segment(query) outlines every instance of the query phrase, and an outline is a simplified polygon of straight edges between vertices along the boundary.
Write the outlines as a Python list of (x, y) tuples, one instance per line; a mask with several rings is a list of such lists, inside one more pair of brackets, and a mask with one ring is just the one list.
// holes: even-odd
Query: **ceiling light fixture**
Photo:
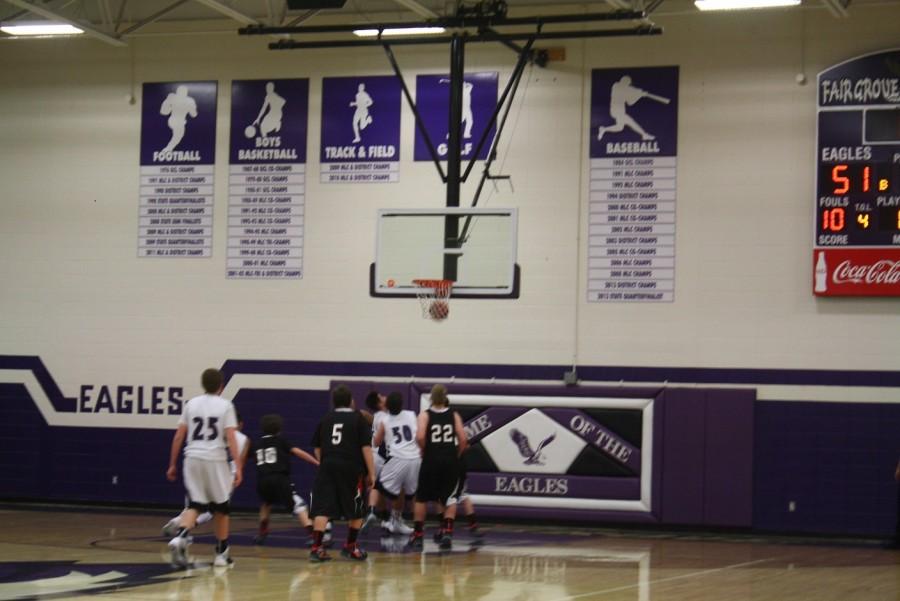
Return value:
[(694, 4), (700, 11), (729, 10), (737, 10), (780, 7), (796, 6), (801, 4), (801, 0), (695, 0)]
[(383, 36), (410, 35), (417, 35), (438, 34), (446, 32), (444, 27), (410, 27), (408, 28), (400, 28), (372, 29), (360, 29), (352, 31), (356, 36), (363, 37), (374, 37), (379, 35), (379, 33)]
[(40, 22), (31, 22), (29, 23), (8, 23), (0, 24), (0, 31), (13, 36), (46, 36), (75, 35), (85, 33), (82, 29), (66, 23)]

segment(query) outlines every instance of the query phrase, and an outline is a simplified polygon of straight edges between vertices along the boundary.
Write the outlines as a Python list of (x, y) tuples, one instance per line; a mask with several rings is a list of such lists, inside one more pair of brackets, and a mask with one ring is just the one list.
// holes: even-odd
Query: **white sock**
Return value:
[(199, 515), (197, 519), (197, 524), (198, 526), (206, 523), (212, 520), (213, 516), (212, 512), (206, 512)]

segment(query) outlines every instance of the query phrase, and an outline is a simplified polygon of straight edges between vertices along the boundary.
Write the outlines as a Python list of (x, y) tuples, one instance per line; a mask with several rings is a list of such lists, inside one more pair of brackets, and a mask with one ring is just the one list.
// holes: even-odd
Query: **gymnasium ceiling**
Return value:
[[(87, 34), (113, 45), (126, 45), (129, 39), (150, 35), (218, 33), (250, 24), (275, 25), (314, 25), (342, 23), (401, 21), (417, 21), (455, 14), (459, 0), (348, 0), (342, 9), (304, 10), (288, 10), (286, 0), (0, 0), (0, 22), (47, 20), (67, 21), (85, 28)], [(690, 0), (584, 0), (580, 2), (536, 0), (507, 0), (510, 16), (560, 13), (602, 12), (618, 9), (646, 10), (651, 23), (655, 17), (676, 14), (700, 14)], [(868, 4), (900, 4), (900, 0), (803, 0), (802, 9), (828, 10), (835, 18), (843, 18), (851, 14), (855, 8)], [(787, 15), (793, 9), (776, 9)], [(463, 4), (471, 6), (475, 0), (464, 0)]]

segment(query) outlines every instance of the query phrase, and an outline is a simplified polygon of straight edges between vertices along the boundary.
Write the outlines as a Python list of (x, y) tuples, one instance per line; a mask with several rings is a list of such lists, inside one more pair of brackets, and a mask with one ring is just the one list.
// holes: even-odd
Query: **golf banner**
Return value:
[(271, 79), (267, 80), (237, 80), (232, 83), (232, 98), (230, 143), (227, 278), (300, 279), (302, 274), (309, 79)]

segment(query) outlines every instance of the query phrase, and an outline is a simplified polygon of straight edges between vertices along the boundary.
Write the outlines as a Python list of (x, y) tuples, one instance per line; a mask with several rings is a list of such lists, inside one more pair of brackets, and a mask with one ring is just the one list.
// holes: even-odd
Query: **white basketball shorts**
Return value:
[(384, 490), (391, 495), (398, 496), (402, 493), (409, 495), (415, 494), (417, 488), (419, 472), (421, 464), (421, 458), (404, 459), (404, 458), (393, 457), (385, 463), (379, 479)]
[(230, 497), (234, 478), (227, 461), (210, 461), (190, 457), (186, 457), (184, 461), (184, 481), (188, 496), (192, 502), (203, 504), (215, 503), (219, 504), (227, 502)]

